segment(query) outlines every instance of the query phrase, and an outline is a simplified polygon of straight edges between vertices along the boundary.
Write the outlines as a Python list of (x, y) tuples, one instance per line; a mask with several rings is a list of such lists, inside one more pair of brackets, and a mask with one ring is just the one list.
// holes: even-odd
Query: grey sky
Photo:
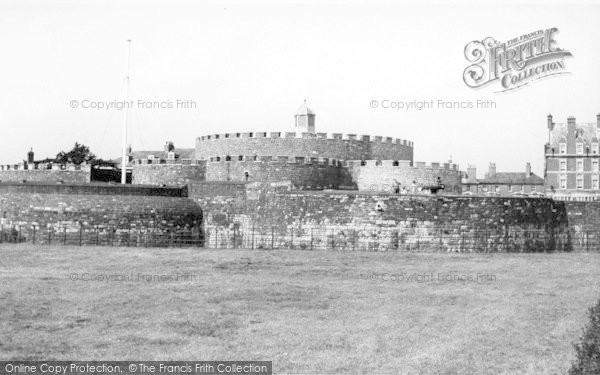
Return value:
[[(122, 111), (70, 108), (70, 100), (112, 101), (122, 99), (122, 85), (126, 67), (126, 39), (133, 38), (131, 99), (151, 101), (194, 100), (197, 109), (134, 109), (131, 113), (130, 139), (134, 149), (161, 149), (165, 140), (173, 140), (177, 147), (193, 147), (196, 136), (231, 131), (293, 131), (294, 112), (305, 98), (317, 115), (316, 131), (380, 135), (412, 140), (415, 144), (415, 161), (446, 161), (450, 155), (464, 170), (469, 162), (477, 165), (480, 177), (490, 161), (496, 161), (498, 171), (521, 171), (529, 160), (537, 174), (543, 173), (543, 145), (547, 138), (546, 116), (550, 111), (558, 122), (564, 122), (569, 114), (584, 122), (595, 122), (600, 106), (599, 2), (562, 3), (523, 5), (490, 2), (477, 6), (467, 3), (415, 5), (410, 3), (372, 2), (276, 2), (248, 4), (239, 2), (107, 1), (7, 1), (0, 2), (0, 44), (3, 56), (0, 62), (0, 122), (2, 129), (1, 164), (22, 161), (31, 146), (39, 157), (52, 156), (77, 141), (87, 144), (101, 157), (119, 157)], [(466, 43), (492, 36), (501, 42), (537, 30), (558, 27), (557, 43), (575, 56), (565, 61), (571, 74), (544, 79), (514, 92), (495, 94), (497, 86), (474, 90), (464, 84), (461, 76), (468, 63), (462, 54)], [(406, 111), (370, 107), (370, 100), (387, 101), (435, 100), (458, 101), (495, 100), (498, 108), (486, 110), (471, 109)]]

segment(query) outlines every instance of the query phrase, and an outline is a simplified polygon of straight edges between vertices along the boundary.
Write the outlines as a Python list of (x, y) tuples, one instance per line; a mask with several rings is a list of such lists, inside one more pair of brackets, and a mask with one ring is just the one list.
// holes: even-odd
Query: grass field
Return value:
[[(272, 251), (37, 246), (0, 245), (0, 359), (198, 360), (272, 360), (275, 373), (474, 373), (481, 374), (511, 373), (546, 374), (566, 372), (574, 356), (572, 343), (578, 339), (589, 309), (600, 297), (600, 254), (419, 254), (314, 252), (282, 250)], [(112, 275), (110, 280), (98, 280), (102, 275)]]

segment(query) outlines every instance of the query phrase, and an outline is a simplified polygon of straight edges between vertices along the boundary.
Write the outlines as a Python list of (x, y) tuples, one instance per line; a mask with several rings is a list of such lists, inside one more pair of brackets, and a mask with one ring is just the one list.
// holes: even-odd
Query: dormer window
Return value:
[(579, 154), (583, 154), (583, 144), (582, 142), (578, 142), (576, 145), (576, 153)]
[(559, 144), (559, 153), (562, 154), (566, 154), (566, 143), (563, 142)]

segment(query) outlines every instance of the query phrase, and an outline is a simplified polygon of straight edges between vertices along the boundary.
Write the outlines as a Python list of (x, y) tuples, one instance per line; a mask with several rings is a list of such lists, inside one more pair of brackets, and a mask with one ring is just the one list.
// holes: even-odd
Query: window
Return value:
[(566, 189), (567, 187), (566, 181), (566, 176), (564, 175), (563, 174), (560, 178), (560, 189)]
[(583, 172), (583, 159), (577, 159), (576, 164), (576, 168), (577, 172)]
[(599, 147), (598, 143), (592, 143), (592, 154), (598, 154), (599, 152)]
[(566, 165), (566, 160), (561, 160), (560, 163), (560, 170), (561, 172), (565, 172), (567, 170)]
[(576, 153), (579, 154), (583, 154), (583, 144), (582, 142), (578, 142), (576, 145)]
[(592, 160), (592, 171), (597, 172), (599, 171), (599, 164), (598, 160)]
[(495, 186), (495, 192), (498, 193), (499, 193), (500, 189), (500, 187), (499, 186)]
[(592, 189), (598, 190), (599, 188), (598, 177), (594, 177), (592, 180)]
[(562, 154), (566, 154), (566, 143), (560, 143), (559, 148), (559, 153)]
[(583, 176), (581, 175), (577, 175), (577, 179), (576, 181), (577, 185), (577, 189), (583, 189)]
[(487, 192), (487, 186), (483, 186), (482, 190), (483, 192)]
[(512, 190), (512, 185), (508, 185), (508, 191), (511, 192), (512, 192), (513, 188)]

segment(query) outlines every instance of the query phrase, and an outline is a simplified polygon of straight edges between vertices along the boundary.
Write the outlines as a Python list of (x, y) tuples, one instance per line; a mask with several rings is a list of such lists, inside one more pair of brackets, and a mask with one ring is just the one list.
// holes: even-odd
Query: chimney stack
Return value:
[(490, 163), (489, 166), (488, 178), (492, 178), (495, 177), (496, 173), (496, 164), (494, 163)]
[(27, 163), (30, 164), (34, 164), (34, 153), (32, 148), (31, 148), (27, 155)]
[(551, 131), (552, 131), (554, 127), (553, 118), (554, 117), (550, 114), (548, 114), (547, 119), (547, 126), (550, 132)]
[(568, 125), (567, 123), (568, 134), (570, 135), (575, 133), (576, 125), (576, 120), (574, 116), (569, 116), (567, 120)]
[(597, 116), (597, 128), (600, 128), (600, 113), (598, 113)]
[(474, 165), (468, 165), (467, 170), (467, 182), (476, 182), (476, 166)]
[(530, 177), (532, 173), (531, 172), (531, 165), (528, 161), (526, 164), (526, 177)]

